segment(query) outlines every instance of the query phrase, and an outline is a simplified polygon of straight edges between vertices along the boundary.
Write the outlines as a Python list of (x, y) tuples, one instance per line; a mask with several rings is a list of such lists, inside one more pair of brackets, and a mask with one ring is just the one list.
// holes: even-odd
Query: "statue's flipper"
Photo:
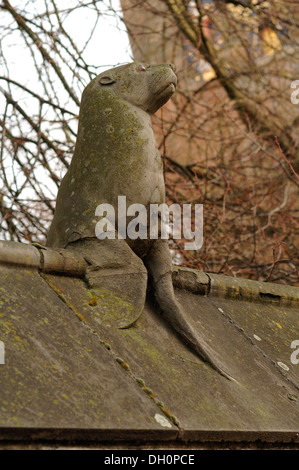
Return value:
[(228, 373), (224, 371), (222, 366), (217, 359), (211, 347), (199, 335), (191, 326), (186, 319), (182, 308), (177, 301), (175, 297), (172, 281), (172, 262), (167, 240), (157, 240), (153, 246), (149, 254), (144, 260), (147, 267), (152, 278), (155, 295), (157, 301), (166, 319), (178, 334), (181, 339), (202, 359), (206, 362), (219, 373), (228, 379), (235, 381)]
[(124, 240), (117, 239), (113, 240), (111, 239), (99, 240), (96, 238), (85, 238), (69, 244), (66, 249), (75, 251), (83, 256), (89, 265), (85, 273), (85, 280), (90, 290), (98, 300), (98, 305), (99, 309), (103, 308), (105, 313), (105, 317), (110, 319), (118, 328), (127, 328), (134, 324), (140, 316), (144, 308), (147, 286), (147, 271), (141, 259), (136, 255), (132, 251)]

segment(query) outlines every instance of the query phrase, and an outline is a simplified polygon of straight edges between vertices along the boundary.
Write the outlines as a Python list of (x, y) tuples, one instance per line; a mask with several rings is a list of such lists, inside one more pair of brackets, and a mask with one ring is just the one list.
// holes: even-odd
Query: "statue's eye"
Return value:
[(143, 65), (139, 65), (138, 68), (138, 70), (143, 72), (146, 71), (146, 67)]
[(112, 78), (108, 76), (104, 76), (99, 79), (99, 83), (102, 85), (110, 85), (115, 83), (115, 79)]

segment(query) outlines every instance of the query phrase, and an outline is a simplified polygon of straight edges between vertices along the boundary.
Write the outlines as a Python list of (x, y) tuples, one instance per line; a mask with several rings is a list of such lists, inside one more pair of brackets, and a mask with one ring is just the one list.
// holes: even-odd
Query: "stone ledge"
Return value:
[(71, 251), (64, 249), (53, 249), (37, 244), (25, 244), (17, 242), (4, 241), (0, 241), (0, 265), (9, 265), (17, 267), (24, 267), (34, 269), (39, 269), (45, 272), (58, 272), (68, 275), (82, 277), (83, 276), (88, 265), (84, 258), (78, 254), (75, 254)]
[(210, 296), (241, 300), (247, 300), (255, 302), (273, 302), (283, 306), (294, 306), (299, 304), (299, 288), (291, 286), (266, 282), (257, 281), (246, 279), (208, 273), (207, 275), (210, 279)]
[(184, 289), (196, 294), (207, 295), (211, 297), (217, 297), (240, 300), (244, 300), (256, 302), (272, 302), (285, 306), (294, 306), (299, 304), (299, 287), (295, 287), (286, 285), (264, 282), (215, 274), (211, 273), (206, 273), (193, 269), (175, 266), (173, 274), (173, 281), (176, 288)]
[[(299, 287), (285, 285), (233, 277), (211, 273), (207, 273), (194, 269), (183, 267), (173, 266), (173, 283), (176, 288), (186, 290), (196, 294), (240, 300), (247, 300), (257, 302), (267, 302), (274, 303), (285, 306), (295, 306), (299, 304)], [(45, 272), (55, 272), (73, 276), (82, 277), (86, 271), (87, 264), (83, 257), (67, 250), (55, 250), (37, 245), (30, 245), (15, 242), (5, 241), (0, 241), (0, 264), (39, 269)]]
[(210, 280), (208, 275), (202, 271), (194, 269), (188, 268), (183, 267), (173, 266), (173, 283), (175, 287), (179, 289), (183, 289), (191, 292), (195, 294), (206, 295), (208, 294), (210, 285)]

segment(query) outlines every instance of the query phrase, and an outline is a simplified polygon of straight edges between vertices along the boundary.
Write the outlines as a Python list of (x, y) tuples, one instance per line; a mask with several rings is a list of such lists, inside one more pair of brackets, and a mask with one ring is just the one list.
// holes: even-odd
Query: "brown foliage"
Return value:
[(166, 165), (167, 194), (170, 202), (195, 202), (204, 204), (204, 246), (195, 253), (181, 250), (185, 265), (197, 267), (206, 271), (263, 280), (294, 284), (299, 283), (298, 270), (298, 216), (299, 158), (297, 133), (299, 108), (291, 103), (290, 83), (297, 78), (299, 33), (296, 24), (299, 14), (299, 2), (269, 1), (234, 2), (216, 1), (207, 2), (174, 0), (137, 2), (129, 0), (122, 0), (127, 25), (136, 59), (146, 61), (173, 61), (177, 67), (179, 86), (175, 97), (155, 120), (156, 130)]

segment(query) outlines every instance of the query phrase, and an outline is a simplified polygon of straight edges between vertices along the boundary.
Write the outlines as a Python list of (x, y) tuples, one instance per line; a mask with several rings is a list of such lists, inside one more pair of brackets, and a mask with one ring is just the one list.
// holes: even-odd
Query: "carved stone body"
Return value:
[(105, 72), (96, 77), (86, 88), (83, 93), (80, 111), (78, 133), (75, 151), (70, 167), (61, 184), (58, 194), (55, 215), (48, 235), (47, 246), (60, 247), (80, 251), (90, 264), (90, 270), (87, 274), (87, 280), (91, 287), (102, 288), (132, 301), (135, 314), (127, 317), (120, 327), (127, 327), (135, 321), (141, 313), (144, 305), (147, 281), (147, 271), (151, 274), (156, 298), (166, 318), (181, 337), (198, 355), (224, 376), (229, 377), (213, 357), (213, 351), (203, 341), (185, 320), (182, 310), (175, 298), (172, 283), (172, 264), (167, 240), (137, 240), (128, 239), (122, 240), (98, 240), (95, 235), (96, 218), (95, 211), (99, 204), (108, 203), (117, 208), (118, 196), (127, 196), (127, 206), (136, 203), (142, 204), (149, 209), (150, 203), (162, 204), (165, 200), (165, 190), (162, 161), (156, 143), (151, 124), (151, 115), (167, 102), (175, 91), (177, 80), (173, 66), (169, 64), (151, 65), (131, 63)]
[(140, 70), (137, 64), (133, 63), (113, 69), (98, 76), (87, 86), (83, 93), (80, 111), (79, 126), (75, 152), (69, 169), (60, 186), (54, 219), (48, 237), (48, 244), (54, 247), (66, 247), (70, 242), (87, 237), (95, 237), (95, 211), (98, 204), (109, 203), (117, 208), (118, 195), (126, 195), (128, 206), (134, 203), (140, 203), (147, 207), (152, 203), (162, 203), (165, 199), (165, 194), (162, 163), (152, 129), (150, 115), (168, 100), (175, 90), (177, 79), (172, 67), (167, 65), (143, 66), (146, 70)]

